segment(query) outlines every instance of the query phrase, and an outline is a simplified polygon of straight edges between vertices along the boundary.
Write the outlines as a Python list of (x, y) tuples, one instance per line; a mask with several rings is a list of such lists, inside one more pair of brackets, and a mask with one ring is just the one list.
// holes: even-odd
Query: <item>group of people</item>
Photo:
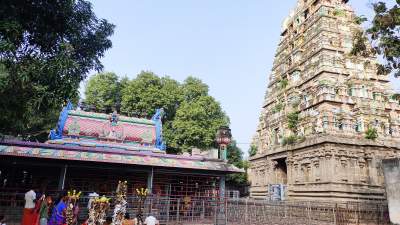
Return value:
[[(129, 213), (126, 213), (125, 215), (125, 219), (123, 220), (122, 225), (139, 225), (138, 217), (136, 217), (133, 219), (131, 219)], [(154, 216), (150, 215), (145, 219), (144, 224), (149, 225), (159, 225), (159, 222)]]
[(71, 198), (64, 194), (60, 195), (60, 196), (54, 204), (51, 196), (47, 196), (43, 193), (40, 198), (37, 198), (36, 192), (32, 189), (25, 193), (25, 204), (24, 208), (22, 221), (21, 225), (60, 225), (64, 224), (65, 220), (66, 209), (68, 206), (68, 204), (74, 204), (73, 219), (76, 225), (78, 217), (79, 208), (76, 203), (76, 199)]
[[(124, 217), (124, 220), (122, 221), (122, 225), (140, 225), (139, 221), (138, 221), (137, 217), (136, 217), (132, 219), (131, 218), (129, 213), (126, 213)], [(149, 225), (159, 225), (159, 221), (153, 216), (151, 215), (145, 218), (144, 224)], [(112, 217), (107, 217), (106, 220), (106, 222), (102, 224), (104, 225), (111, 225), (112, 223)], [(87, 225), (87, 222), (86, 222), (82, 225)]]
[[(79, 207), (77, 203), (77, 199), (73, 197), (63, 194), (60, 197), (54, 204), (52, 198), (43, 194), (37, 200), (36, 191), (32, 189), (25, 193), (25, 204), (24, 208), (22, 221), (21, 225), (64, 225), (66, 221), (66, 211), (68, 206), (71, 206), (73, 209), (73, 224), (78, 224)], [(139, 225), (139, 222), (137, 218), (131, 219), (129, 213), (126, 213), (122, 225)], [(150, 215), (145, 219), (144, 224), (149, 225), (159, 225), (159, 221), (155, 217)], [(113, 222), (111, 217), (107, 217), (104, 225), (109, 225)], [(81, 225), (87, 225), (87, 220), (86, 222)]]

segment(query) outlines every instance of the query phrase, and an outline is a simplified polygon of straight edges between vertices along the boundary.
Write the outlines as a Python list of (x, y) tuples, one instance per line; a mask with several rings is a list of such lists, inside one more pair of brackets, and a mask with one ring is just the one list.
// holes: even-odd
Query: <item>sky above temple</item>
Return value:
[[(282, 22), (296, 4), (296, 0), (184, 0), (121, 0), (117, 1), (101, 0), (92, 1), (95, 13), (100, 18), (104, 18), (116, 25), (115, 33), (112, 38), (113, 46), (105, 55), (102, 60), (106, 71), (114, 72), (118, 75), (133, 78), (143, 70), (148, 70), (162, 76), (167, 75), (179, 81), (183, 81), (187, 76), (192, 75), (201, 79), (210, 86), (210, 94), (218, 100), (230, 118), (233, 136), (243, 151), (247, 153), (251, 139), (256, 129), (263, 99), (279, 39)], [(349, 2), (358, 14), (371, 17), (372, 11), (369, 0), (353, 0)], [(397, 79), (393, 84), (400, 92), (400, 83)]]

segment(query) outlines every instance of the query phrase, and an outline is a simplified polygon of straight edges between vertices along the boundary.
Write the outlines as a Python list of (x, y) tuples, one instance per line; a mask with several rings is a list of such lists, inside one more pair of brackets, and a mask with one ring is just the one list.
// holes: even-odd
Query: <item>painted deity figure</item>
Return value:
[(115, 110), (109, 117), (109, 122), (104, 123), (103, 127), (102, 128), (103, 131), (101, 132), (103, 133), (102, 137), (107, 139), (110, 140), (123, 140), (123, 128), (119, 125), (118, 124), (119, 120), (119, 116)]

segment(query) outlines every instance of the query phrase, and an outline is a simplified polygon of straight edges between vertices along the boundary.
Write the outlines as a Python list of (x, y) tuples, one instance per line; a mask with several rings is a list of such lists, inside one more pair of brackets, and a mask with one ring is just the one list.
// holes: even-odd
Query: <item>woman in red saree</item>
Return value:
[(25, 193), (25, 206), (24, 208), (22, 221), (21, 225), (35, 225), (36, 220), (35, 219), (37, 218), (37, 214), (35, 212), (35, 206), (36, 194), (34, 190), (32, 188), (31, 190)]
[(33, 225), (39, 225), (40, 214), (40, 210), (43, 200), (44, 202), (45, 195), (43, 194), (38, 201), (35, 202), (35, 207), (33, 211), (33, 221), (34, 221)]

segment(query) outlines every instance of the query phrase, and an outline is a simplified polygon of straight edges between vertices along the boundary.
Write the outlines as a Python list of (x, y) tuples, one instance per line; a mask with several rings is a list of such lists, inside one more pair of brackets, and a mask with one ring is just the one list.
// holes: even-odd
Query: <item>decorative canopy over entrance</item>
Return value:
[(228, 173), (237, 172), (243, 172), (242, 170), (221, 160), (209, 158), (201, 155), (191, 156), (172, 155), (165, 153), (165, 145), (162, 138), (162, 125), (161, 121), (163, 113), (162, 109), (158, 110), (151, 120), (139, 118), (120, 116), (115, 112), (110, 115), (99, 113), (87, 112), (80, 110), (73, 110), (72, 104), (68, 103), (62, 110), (56, 129), (51, 131), (50, 136), (50, 140), (45, 143), (39, 143), (15, 141), (6, 141), (0, 142), (0, 155), (6, 155), (10, 156), (68, 160), (113, 163), (151, 167), (162, 167), (171, 168), (216, 171)]

